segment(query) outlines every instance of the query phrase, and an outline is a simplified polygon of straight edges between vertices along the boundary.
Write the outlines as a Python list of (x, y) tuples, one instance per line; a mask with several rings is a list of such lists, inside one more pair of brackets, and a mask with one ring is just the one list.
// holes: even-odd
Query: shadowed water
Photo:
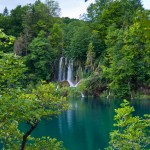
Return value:
[[(108, 145), (109, 137), (109, 132), (112, 131), (113, 127), (113, 122), (114, 124), (113, 118), (115, 114), (114, 109), (118, 108), (120, 105), (121, 101), (117, 100), (104, 100), (89, 98), (73, 98), (69, 101), (73, 109), (67, 111), (62, 114), (57, 118), (53, 118), (53, 120), (47, 120), (49, 121), (44, 120), (42, 121), (32, 135), (36, 137), (47, 136), (54, 137), (64, 142), (65, 147), (69, 150), (94, 150), (103, 149)], [(142, 101), (136, 100), (137, 101), (132, 101), (131, 103), (135, 108), (136, 112), (133, 114), (141, 116), (145, 113), (150, 114), (150, 100), (146, 100)], [(24, 127), (25, 129), (25, 126), (21, 126)]]

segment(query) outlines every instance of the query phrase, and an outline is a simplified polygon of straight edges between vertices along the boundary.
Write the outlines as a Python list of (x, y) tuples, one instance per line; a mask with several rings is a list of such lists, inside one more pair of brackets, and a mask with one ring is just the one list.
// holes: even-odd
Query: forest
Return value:
[[(44, 4), (41, 0), (36, 0), (34, 4), (28, 4), (24, 6), (19, 5), (14, 10), (8, 10), (6, 6), (2, 14), (0, 12), (0, 104), (0, 118), (2, 121), (0, 125), (1, 130), (0, 135), (1, 144), (4, 149), (19, 149), (24, 150), (26, 145), (26, 149), (40, 149), (49, 147), (53, 150), (60, 150), (64, 149), (63, 144), (55, 139), (48, 138), (35, 139), (29, 135), (36, 127), (42, 118), (46, 118), (49, 116), (56, 116), (69, 108), (66, 98), (69, 94), (69, 85), (68, 80), (75, 84), (79, 83), (77, 90), (82, 92), (85, 96), (104, 97), (108, 96), (112, 97), (127, 98), (131, 99), (138, 98), (150, 97), (150, 11), (143, 8), (141, 0), (97, 0), (88, 7), (87, 13), (82, 15), (81, 19), (71, 19), (67, 17), (60, 17), (61, 11), (58, 2), (51, 0), (46, 0)], [(131, 125), (134, 121), (138, 121), (137, 128), (142, 126), (145, 132), (150, 122), (149, 116), (145, 116), (145, 121), (135, 117), (130, 116), (133, 108), (129, 107), (126, 101), (122, 105), (122, 112), (128, 112), (129, 117), (126, 121), (123, 116), (118, 116), (118, 120), (122, 117), (125, 122), (118, 122), (118, 126), (124, 128), (127, 124)], [(30, 126), (29, 130), (22, 134), (18, 127), (20, 122), (27, 122)], [(109, 143), (113, 145), (107, 149), (116, 149), (120, 146), (114, 144), (115, 140), (120, 133), (115, 132), (112, 136), (112, 141)], [(72, 76), (68, 79), (68, 65), (70, 65), (72, 72)], [(139, 128), (136, 133), (144, 137), (141, 133)], [(60, 73), (60, 59), (62, 62), (61, 67), (63, 72)], [(150, 144), (146, 137), (143, 142)], [(32, 142), (27, 144), (27, 137)], [(127, 128), (132, 131), (136, 128)], [(135, 143), (135, 149), (138, 147)], [(121, 114), (118, 109), (117, 113)]]

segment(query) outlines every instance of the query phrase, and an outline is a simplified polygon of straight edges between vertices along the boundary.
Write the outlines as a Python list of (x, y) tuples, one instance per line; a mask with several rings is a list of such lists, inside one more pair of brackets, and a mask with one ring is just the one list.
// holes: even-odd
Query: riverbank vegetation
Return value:
[[(72, 73), (71, 82), (77, 84), (79, 81), (78, 87), (79, 91), (85, 94), (86, 96), (91, 95), (97, 97), (102, 96), (108, 96), (127, 97), (134, 98), (138, 95), (150, 95), (150, 10), (144, 10), (141, 0), (97, 0), (87, 8), (87, 12), (80, 19), (60, 18), (60, 9), (58, 3), (52, 0), (48, 0), (44, 3), (38, 0), (33, 4), (28, 4), (24, 6), (18, 6), (14, 9), (9, 11), (6, 7), (0, 15), (0, 102), (1, 106), (0, 115), (2, 121), (0, 125), (3, 130), (0, 130), (0, 137), (3, 143), (3, 147), (8, 149), (10, 148), (17, 149), (20, 145), (23, 150), (26, 144), (27, 148), (30, 143), (26, 143), (27, 138), (31, 139), (31, 143), (38, 143), (39, 139), (35, 139), (29, 136), (34, 129), (43, 117), (56, 116), (68, 108), (68, 104), (62, 96), (67, 96), (69, 82), (59, 83), (59, 61), (62, 56), (64, 63), (63, 67), (64, 77), (68, 75), (66, 65), (72, 65)], [(41, 144), (47, 144), (62, 149), (62, 143), (57, 142), (55, 139), (43, 138)], [(29, 125), (30, 129), (23, 134), (18, 128), (19, 122), (25, 122)], [(59, 86), (54, 86), (51, 82), (57, 82)], [(60, 91), (55, 89), (64, 87), (64, 91)], [(41, 145), (34, 144), (36, 148)], [(21, 145), (17, 143), (22, 143)]]

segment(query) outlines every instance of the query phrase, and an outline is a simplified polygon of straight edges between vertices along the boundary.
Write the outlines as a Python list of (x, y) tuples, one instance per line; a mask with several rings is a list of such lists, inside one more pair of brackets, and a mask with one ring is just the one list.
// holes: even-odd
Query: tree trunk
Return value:
[(21, 150), (24, 150), (25, 148), (25, 147), (27, 140), (28, 137), (31, 133), (37, 126), (39, 122), (37, 120), (34, 124), (33, 126), (32, 124), (30, 130), (26, 132), (23, 136), (21, 147)]

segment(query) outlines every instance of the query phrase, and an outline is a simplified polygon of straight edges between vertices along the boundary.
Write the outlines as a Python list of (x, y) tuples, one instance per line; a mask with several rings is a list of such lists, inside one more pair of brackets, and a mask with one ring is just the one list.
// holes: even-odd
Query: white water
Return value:
[(58, 81), (62, 81), (62, 69), (63, 57), (61, 57), (59, 63), (59, 68)]
[[(67, 58), (63, 59), (63, 57), (61, 57), (59, 61), (59, 66), (58, 77), (58, 81), (61, 81), (59, 82), (66, 80), (67, 80), (70, 86), (73, 87), (75, 86), (72, 80), (73, 76), (72, 78), (73, 74), (73, 62), (71, 59), (67, 65)], [(68, 64), (68, 71), (66, 68)], [(67, 72), (67, 78), (66, 75), (66, 70)]]
[[(67, 65), (67, 58), (65, 58), (65, 60), (62, 58), (64, 57), (61, 57), (59, 63), (59, 68), (58, 81), (62, 81), (67, 80), (69, 84), (71, 88), (72, 87), (77, 87), (80, 82), (81, 81), (83, 77), (83, 72), (81, 76), (80, 74), (81, 79), (79, 82), (77, 77), (78, 75), (78, 70), (76, 74), (77, 74), (76, 78), (76, 82), (74, 84), (73, 81), (73, 62), (71, 59)], [(79, 70), (81, 70), (80, 72), (82, 72), (82, 69), (83, 68), (79, 67)], [(85, 97), (83, 93), (80, 94), (82, 95), (80, 96)], [(67, 71), (67, 79), (66, 78), (66, 69)], [(68, 67), (68, 70), (65, 68)], [(58, 88), (59, 87), (55, 88), (58, 89)], [(64, 62), (62, 61), (64, 60)]]
[(82, 98), (86, 96), (81, 92), (81, 96)]
[(74, 61), (70, 60), (68, 66), (67, 76), (67, 80), (70, 86), (70, 87), (74, 87), (74, 82), (73, 84), (72, 80), (73, 66), (73, 62)]
[(81, 80), (78, 82), (76, 80), (76, 84), (75, 85), (72, 81), (72, 70), (70, 66), (68, 66), (67, 80), (71, 88), (72, 87), (77, 87)]
[(66, 70), (67, 62), (67, 58), (65, 58), (64, 61), (64, 67), (62, 71), (63, 73), (63, 81), (67, 80), (66, 77), (67, 79), (66, 74), (67, 68)]

